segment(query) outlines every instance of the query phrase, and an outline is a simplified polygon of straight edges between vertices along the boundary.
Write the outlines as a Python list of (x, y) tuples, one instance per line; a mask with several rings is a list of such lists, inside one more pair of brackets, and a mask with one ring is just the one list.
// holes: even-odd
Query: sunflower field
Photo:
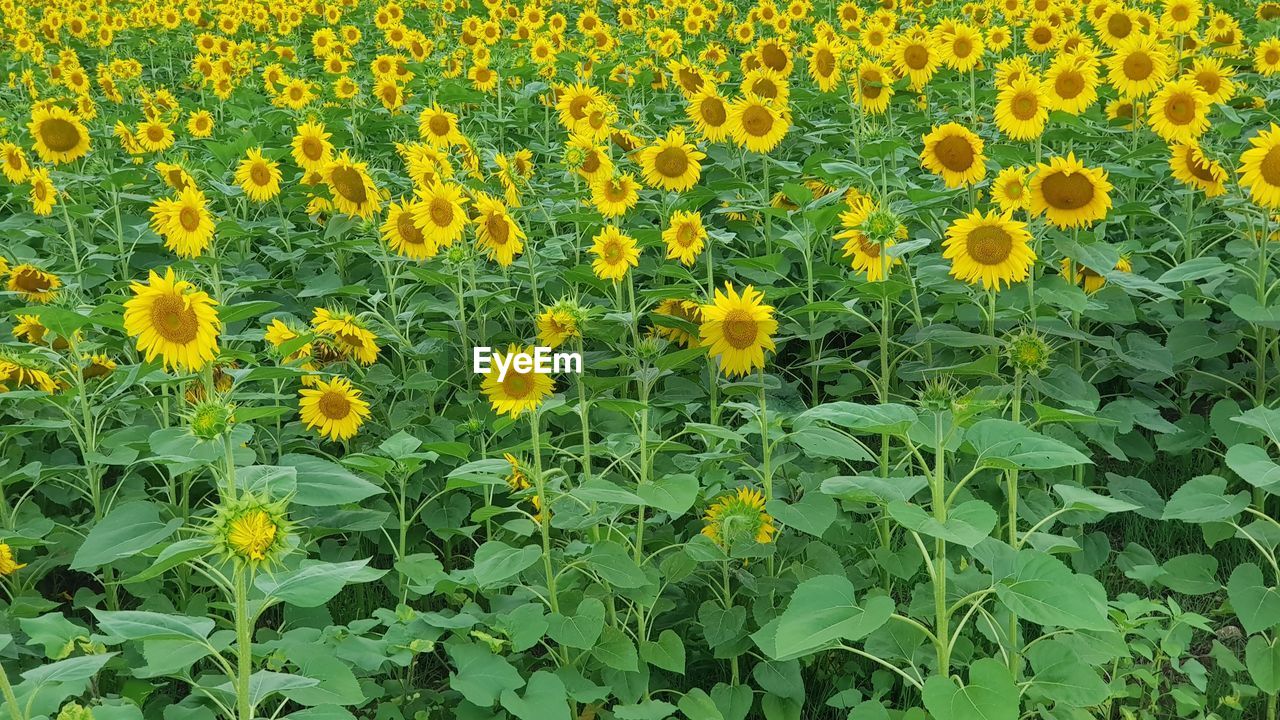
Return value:
[(1276, 720), (1280, 712), (1280, 97), (1280, 3), (1269, 0), (313, 0), (0, 0), (0, 720), (748, 720)]

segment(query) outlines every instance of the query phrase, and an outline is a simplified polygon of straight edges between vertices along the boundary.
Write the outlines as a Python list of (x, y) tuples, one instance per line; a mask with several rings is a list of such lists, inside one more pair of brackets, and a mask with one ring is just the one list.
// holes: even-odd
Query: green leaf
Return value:
[(1246, 648), (1246, 666), (1256, 686), (1264, 693), (1270, 695), (1280, 692), (1280, 643), (1280, 639), (1274, 638), (1269, 641), (1260, 635), (1254, 635), (1249, 638)]
[(1102, 495), (1088, 489), (1071, 485), (1055, 484), (1052, 489), (1063, 499), (1064, 507), (1076, 509), (1114, 513), (1136, 510), (1142, 506), (1116, 498)]
[(37, 685), (58, 682), (75, 682), (89, 679), (98, 673), (106, 663), (118, 654), (114, 652), (76, 657), (36, 667), (21, 674), (24, 679)]
[(1166, 504), (1161, 518), (1165, 520), (1180, 520), (1192, 523), (1203, 523), (1223, 521), (1236, 517), (1248, 506), (1251, 500), (1248, 492), (1242, 492), (1231, 495), (1227, 494), (1227, 480), (1214, 475), (1201, 475), (1181, 485)]
[(1049, 469), (1091, 463), (1089, 459), (1071, 446), (1035, 432), (1018, 423), (1001, 419), (988, 419), (977, 422), (967, 430), (964, 437), (967, 444), (978, 457), (974, 464), (999, 469)]
[(314, 456), (292, 453), (280, 457), (279, 465), (295, 468), (297, 473), (296, 494), (290, 499), (293, 503), (310, 507), (325, 507), (359, 502), (372, 496), (384, 493), (383, 489), (355, 475), (336, 463)]
[(100, 629), (105, 633), (123, 640), (154, 640), (158, 639), (187, 640), (203, 643), (215, 627), (215, 620), (203, 617), (190, 617), (143, 611), (108, 611), (96, 609), (92, 611), (98, 621)]
[(816, 492), (805, 493), (799, 501), (789, 504), (779, 500), (770, 500), (765, 507), (772, 516), (784, 525), (820, 538), (837, 518), (837, 509), (835, 499), (828, 495)]
[(18, 620), (20, 627), (29, 637), (31, 642), (43, 645), (46, 657), (52, 660), (60, 660), (69, 656), (75, 650), (75, 641), (80, 638), (88, 639), (88, 630), (66, 619), (62, 613), (49, 613), (36, 618), (23, 618)]
[(622, 588), (636, 588), (646, 584), (647, 580), (643, 572), (630, 553), (617, 543), (610, 540), (601, 540), (593, 545), (587, 562), (588, 566), (604, 580), (614, 586)]
[(810, 456), (826, 458), (836, 458), (852, 462), (861, 462), (870, 461), (874, 459), (861, 445), (842, 433), (833, 429), (815, 426), (806, 428), (803, 432), (793, 434), (790, 439)]
[(1069, 645), (1053, 638), (1034, 643), (1027, 651), (1027, 656), (1034, 670), (1031, 676), (1033, 690), (1054, 702), (1081, 708), (1101, 705), (1109, 696), (1108, 687), (1099, 676), (1097, 670), (1079, 659), (1076, 652)]
[[(1097, 581), (1088, 576), (1075, 574), (1056, 558), (1038, 550), (1024, 549), (1017, 553), (1012, 574), (995, 585), (997, 596), (1004, 605), (1023, 619), (1043, 625), (1086, 630), (1111, 630), (1112, 626), (1107, 617), (1105, 592)], [(1064, 592), (1064, 588), (1070, 588), (1071, 592)]]
[(672, 630), (668, 629), (662, 631), (657, 641), (643, 641), (640, 650), (640, 656), (646, 663), (674, 673), (683, 675), (685, 671), (686, 654), (683, 640)]
[(122, 581), (122, 585), (146, 581), (160, 576), (166, 571), (195, 558), (202, 557), (210, 552), (213, 546), (212, 541), (207, 537), (196, 537), (174, 542), (162, 549), (152, 565), (140, 572)]
[(820, 486), (822, 492), (848, 501), (881, 504), (886, 504), (892, 501), (908, 501), (929, 484), (925, 476), (915, 476), (882, 478), (877, 476), (836, 476), (825, 479)]
[(1253, 445), (1240, 444), (1229, 447), (1224, 460), (1229, 468), (1251, 485), (1272, 494), (1280, 494), (1280, 465), (1271, 460), (1265, 450)]
[(919, 506), (901, 501), (894, 501), (888, 504), (889, 515), (904, 527), (925, 535), (942, 539), (971, 548), (977, 545), (989, 536), (997, 521), (996, 513), (989, 504), (980, 500), (971, 500), (952, 508), (945, 522), (941, 523)]
[(677, 707), (667, 702), (656, 700), (647, 700), (641, 703), (626, 705), (615, 705), (612, 709), (614, 716), (620, 720), (664, 720), (676, 712)]
[(477, 585), (484, 589), (498, 586), (532, 565), (541, 557), (541, 548), (536, 545), (528, 545), (522, 548), (515, 548), (500, 541), (490, 540), (483, 544), (476, 552), (474, 557), (475, 563), (473, 570)]
[(575, 614), (571, 616), (552, 614), (549, 618), (547, 635), (561, 644), (580, 649), (591, 649), (599, 638), (604, 625), (605, 605), (597, 598), (586, 598), (579, 605)]
[(519, 695), (512, 689), (504, 689), (500, 695), (502, 707), (521, 720), (547, 720), (553, 718), (564, 718), (570, 714), (566, 689), (559, 677), (546, 671), (539, 670), (530, 677), (523, 696)]
[(836, 426), (864, 434), (874, 434), (887, 433), (895, 435), (903, 435), (918, 420), (914, 410), (908, 406), (891, 403), (868, 405), (850, 402), (833, 402), (817, 406), (797, 416), (793, 422), (793, 427), (798, 431), (817, 421), (824, 421)]
[(306, 561), (296, 570), (278, 571), (270, 575), (260, 574), (255, 580), (255, 586), (266, 595), (277, 598), (286, 603), (300, 607), (318, 607), (329, 601), (348, 583), (353, 581), (366, 582), (376, 579), (385, 571), (375, 570), (372, 576), (364, 570), (369, 560), (364, 560), (334, 563)]
[(688, 474), (670, 474), (638, 486), (637, 493), (647, 505), (657, 508), (671, 515), (673, 520), (683, 515), (691, 508), (697, 497), (699, 486), (696, 476)]
[(819, 650), (839, 640), (854, 641), (866, 636), (887, 622), (894, 609), (894, 603), (890, 598), (879, 596), (871, 598), (861, 605), (857, 601), (853, 585), (846, 577), (839, 575), (823, 575), (805, 581), (796, 588), (778, 622), (774, 640), (774, 651), (778, 659), (789, 658)]
[(492, 707), (503, 693), (524, 688), (525, 682), (515, 668), (503, 658), (493, 654), (486, 646), (479, 644), (455, 644), (446, 646), (446, 650), (458, 670), (450, 675), (450, 687), (462, 694), (466, 700), (480, 707)]
[(694, 688), (685, 693), (678, 702), (678, 709), (690, 720), (725, 720), (724, 716), (712, 698), (704, 691), (698, 688)]
[(932, 676), (926, 682), (923, 689), (923, 701), (926, 708), (935, 720), (1018, 720), (1020, 708), (1018, 689), (1004, 664), (992, 658), (983, 658), (974, 662), (969, 669), (969, 683), (959, 687), (950, 677)]
[(1274, 442), (1280, 444), (1280, 409), (1273, 408), (1257, 407), (1244, 412), (1232, 419), (1239, 423), (1261, 430)]
[(604, 626), (598, 643), (593, 646), (592, 653), (595, 658), (607, 666), (625, 672), (636, 672), (639, 668), (639, 658), (635, 647), (626, 633), (612, 626)]
[(296, 703), (307, 706), (357, 705), (365, 701), (365, 695), (356, 676), (346, 662), (334, 656), (321, 653), (306, 652), (302, 657), (290, 657), (298, 666), (298, 670), (303, 676), (317, 681), (316, 685), (282, 691), (284, 696)]
[(1254, 563), (1243, 563), (1235, 568), (1230, 577), (1227, 586), (1227, 593), (1232, 607), (1245, 630), (1250, 634), (1261, 632), (1280, 623), (1280, 590), (1265, 584), (1261, 569)]
[(88, 570), (142, 552), (171, 536), (182, 524), (182, 519), (174, 518), (162, 523), (160, 519), (161, 505), (144, 501), (133, 501), (117, 505), (91, 529), (72, 560), (70, 568), (74, 570)]

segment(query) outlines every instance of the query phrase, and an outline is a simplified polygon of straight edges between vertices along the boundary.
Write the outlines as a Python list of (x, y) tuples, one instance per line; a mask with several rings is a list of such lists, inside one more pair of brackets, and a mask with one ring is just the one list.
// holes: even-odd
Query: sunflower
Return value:
[(150, 270), (148, 284), (135, 282), (130, 285), (134, 296), (124, 303), (124, 329), (129, 336), (135, 337), (137, 350), (144, 352), (148, 362), (160, 355), (165, 368), (175, 367), (192, 371), (199, 371), (218, 354), (217, 340), (221, 327), (217, 312), (217, 302), (189, 282), (178, 278), (170, 267), (163, 277)]
[(705, 246), (705, 241), (708, 236), (698, 212), (676, 211), (671, 216), (668, 227), (662, 232), (662, 238), (668, 247), (667, 259), (678, 259), (684, 266), (691, 267)]
[(400, 255), (415, 260), (421, 260), (433, 257), (438, 253), (438, 245), (429, 242), (414, 218), (418, 203), (412, 200), (403, 202), (392, 202), (388, 207), (387, 215), (380, 228), (382, 237), (389, 247)]
[(544, 310), (538, 317), (536, 323), (538, 331), (539, 342), (545, 347), (554, 348), (561, 346), (568, 339), (582, 336), (582, 331), (579, 320), (579, 312), (569, 303), (563, 301)]
[(897, 240), (905, 236), (905, 227), (896, 226), (891, 234), (878, 241), (869, 237), (864, 226), (876, 209), (876, 203), (867, 197), (859, 195), (848, 202), (848, 209), (841, 214), (840, 219), (843, 230), (833, 237), (838, 241), (843, 240), (843, 256), (849, 259), (853, 271), (865, 274), (868, 282), (880, 282), (886, 278), (890, 269), (894, 266), (902, 263), (901, 258), (891, 256), (885, 251), (895, 245)]
[(1204, 192), (1206, 197), (1216, 197), (1225, 193), (1225, 185), (1228, 175), (1225, 169), (1217, 162), (1207, 157), (1195, 141), (1185, 143), (1176, 143), (1170, 146), (1170, 168), (1175, 179), (1184, 184), (1198, 189)]
[(1162, 26), (1175, 34), (1183, 34), (1194, 29), (1198, 24), (1202, 16), (1203, 8), (1198, 0), (1165, 0), (1163, 13), (1160, 20)]
[(74, 161), (86, 155), (90, 149), (90, 141), (88, 133), (80, 117), (65, 109), (56, 105), (40, 104), (33, 109), (28, 129), (34, 140), (34, 150), (42, 161), (58, 164)]
[(413, 211), (415, 224), (424, 234), (427, 242), (438, 248), (450, 246), (464, 234), (467, 223), (467, 216), (463, 207), (466, 202), (461, 188), (453, 183), (444, 183), (437, 179), (428, 187), (418, 191)]
[(255, 202), (264, 203), (280, 194), (280, 181), (282, 176), (278, 163), (265, 157), (259, 147), (248, 150), (246, 157), (239, 162), (235, 174), (235, 180), (249, 198)]
[(555, 108), (560, 122), (567, 129), (572, 129), (576, 123), (584, 119), (591, 105), (603, 98), (601, 91), (592, 86), (579, 83), (572, 85), (558, 88), (556, 95), (557, 99)]
[(16, 293), (26, 301), (46, 304), (52, 301), (57, 295), (62, 283), (57, 275), (43, 271), (33, 265), (24, 263), (13, 267), (9, 274), (7, 285), (8, 290)]
[(948, 66), (960, 72), (967, 72), (976, 67), (981, 60), (984, 50), (984, 42), (981, 33), (975, 28), (967, 24), (958, 23), (949, 32), (943, 33), (939, 43), (943, 62)]
[(254, 569), (266, 565), (275, 565), (293, 546), (292, 525), (286, 517), (287, 502), (283, 500), (272, 502), (251, 492), (244, 492), (239, 497), (222, 499), (216, 506), (214, 515), (206, 530), (217, 552), (240, 566)]
[(1041, 18), (1033, 21), (1023, 32), (1023, 38), (1028, 48), (1034, 53), (1041, 54), (1057, 48), (1061, 41), (1058, 29), (1046, 19)]
[(150, 207), (152, 229), (164, 239), (166, 248), (183, 258), (192, 258), (201, 255), (211, 243), (214, 232), (214, 220), (207, 207), (207, 202), (203, 192), (189, 185), (172, 198), (162, 198)]
[(912, 90), (919, 90), (925, 87), (936, 72), (942, 61), (941, 53), (935, 48), (932, 38), (926, 35), (904, 37), (895, 44), (890, 52), (894, 67), (900, 76), (908, 78)]
[(592, 264), (593, 272), (601, 279), (618, 281), (625, 277), (630, 268), (639, 266), (639, 253), (635, 239), (620, 232), (616, 226), (608, 225), (594, 236), (590, 252), (597, 257)]
[(761, 492), (747, 487), (741, 487), (737, 492), (724, 495), (709, 507), (704, 518), (706, 524), (701, 532), (719, 546), (727, 550), (742, 543), (752, 542), (766, 544), (772, 542), (777, 531), (774, 520), (765, 510), (766, 500)]
[(634, 207), (639, 200), (638, 185), (633, 175), (628, 173), (614, 176), (598, 178), (591, 186), (591, 202), (602, 215), (609, 218), (620, 217)]
[(1240, 184), (1249, 189), (1251, 200), (1259, 206), (1274, 210), (1280, 207), (1280, 127), (1273, 122), (1267, 130), (1263, 130), (1249, 140), (1252, 147), (1241, 154), (1238, 172), (1241, 176)]
[(157, 152), (165, 150), (172, 146), (175, 140), (175, 135), (167, 124), (157, 119), (151, 119), (140, 122), (136, 128), (135, 135), (137, 141), (146, 152)]
[(1198, 139), (1209, 127), (1208, 111), (1210, 103), (1209, 98), (1192, 77), (1185, 76), (1166, 84), (1151, 100), (1148, 110), (1148, 122), (1157, 135), (1169, 143), (1185, 143)]
[(0, 351), (0, 392), (7, 392), (10, 385), (17, 388), (32, 388), (51, 394), (57, 392), (61, 386), (60, 381), (50, 375), (46, 365), (39, 360), (21, 356), (5, 351)]
[(1119, 3), (1108, 3), (1108, 5), (1095, 25), (1100, 40), (1110, 48), (1117, 49), (1127, 40), (1135, 36), (1137, 25), (1134, 14), (1135, 11)]
[(983, 155), (984, 143), (974, 132), (954, 122), (934, 128), (923, 137), (924, 147), (921, 156), (921, 163), (924, 168), (942, 177), (946, 186), (952, 188), (974, 184), (982, 180), (986, 175), (985, 159)]
[(456, 114), (445, 110), (438, 104), (434, 104), (423, 109), (419, 117), (418, 130), (420, 138), (435, 147), (445, 148), (462, 143), (463, 137), (458, 126), (458, 119)]
[(694, 186), (700, 177), (701, 170), (700, 161), (707, 156), (687, 142), (684, 129), (680, 127), (670, 129), (665, 138), (661, 138), (638, 152), (637, 162), (641, 166), (643, 179), (651, 186), (664, 190), (682, 192)]
[(654, 311), (655, 315), (673, 318), (684, 324), (695, 326), (693, 332), (674, 323), (669, 324), (655, 323), (652, 327), (652, 332), (658, 336), (679, 344), (686, 349), (699, 344), (699, 338), (696, 329), (702, 323), (702, 306), (694, 301), (682, 299), (669, 298), (660, 302), (658, 306)]
[(729, 124), (733, 141), (739, 146), (756, 153), (768, 153), (778, 145), (786, 134), (790, 125), (790, 114), (784, 105), (776, 106), (771, 102), (757, 98), (744, 98), (731, 103), (729, 110)]
[[(1062, 276), (1070, 283), (1081, 286), (1087, 294), (1093, 294), (1102, 288), (1106, 283), (1106, 278), (1099, 273), (1081, 264), (1075, 262), (1069, 258), (1064, 257), (1060, 264)], [(1114, 265), (1114, 270), (1127, 273), (1132, 271), (1132, 265), (1126, 256), (1121, 256)]]
[(815, 81), (822, 92), (830, 92), (836, 87), (841, 78), (841, 69), (840, 60), (841, 48), (826, 38), (821, 36), (808, 49), (808, 66), (810, 77)]
[(317, 380), (314, 388), (305, 388), (298, 390), (301, 397), (299, 403), (300, 417), (306, 428), (315, 428), (320, 435), (333, 441), (344, 441), (354, 436), (370, 413), (368, 403), (361, 398), (361, 391), (353, 387), (348, 379), (336, 376), (332, 381)]
[(1040, 82), (1031, 77), (1016, 81), (999, 92), (995, 112), (996, 126), (1014, 140), (1030, 140), (1038, 137), (1043, 133), (1048, 117), (1045, 95)]
[(43, 344), (44, 338), (49, 331), (42, 323), (38, 315), (16, 314), (15, 323), (11, 332), (16, 339), (35, 345)]
[(1106, 114), (1108, 119), (1112, 124), (1125, 129), (1132, 129), (1134, 121), (1135, 104), (1133, 100), (1121, 98), (1109, 102), (1106, 107)]
[(17, 563), (12, 550), (7, 543), (0, 543), (0, 575), (7, 576), (11, 575), (20, 569), (26, 567), (26, 563)]
[(614, 170), (614, 165), (606, 147), (599, 146), (589, 138), (578, 136), (573, 136), (566, 145), (566, 165), (588, 181), (593, 182), (601, 177), (608, 177), (612, 175)]
[(31, 171), (26, 155), (22, 148), (13, 142), (2, 142), (0, 146), (0, 170), (10, 182), (16, 184), (25, 182)]
[(1013, 220), (1009, 215), (991, 211), (985, 215), (978, 209), (953, 222), (947, 232), (943, 257), (952, 261), (951, 276), (971, 284), (981, 283), (984, 289), (999, 290), (1002, 283), (1010, 284), (1025, 280), (1037, 256), (1029, 245), (1032, 239), (1024, 223)]
[(473, 87), (480, 92), (488, 92), (494, 89), (497, 85), (499, 81), (498, 73), (487, 66), (482, 64), (476, 64), (468, 71), (468, 77), (472, 82)]
[(314, 172), (321, 171), (330, 162), (334, 147), (329, 140), (331, 136), (322, 124), (313, 121), (309, 121), (297, 127), (295, 135), (291, 143), (292, 156), (296, 164), (305, 171)]
[[(305, 330), (293, 326), (283, 321), (279, 318), (274, 318), (264, 332), (264, 338), (275, 350), (280, 350), (284, 345), (300, 338)], [(311, 343), (306, 343), (294, 350), (285, 358), (286, 362), (293, 361), (311, 354)]]
[(1197, 57), (1192, 62), (1192, 66), (1187, 72), (1207, 95), (1211, 104), (1227, 103), (1235, 96), (1236, 88), (1233, 78), (1234, 71), (1223, 64), (1220, 59), (1211, 57)]
[(740, 296), (727, 281), (724, 292), (716, 289), (712, 303), (702, 306), (702, 321), (699, 331), (701, 346), (709, 348), (709, 354), (720, 359), (720, 370), (727, 376), (743, 376), (757, 368), (764, 369), (764, 350), (775, 350), (775, 344), (771, 336), (777, 331), (778, 323), (773, 316), (773, 307), (763, 304), (763, 295), (748, 284)]
[(509, 267), (517, 256), (523, 252), (526, 235), (516, 222), (502, 201), (485, 193), (476, 193), (474, 209), (476, 214), (472, 221), (475, 228), (476, 244), (486, 256), (498, 263), (502, 267)]
[(1118, 46), (1114, 55), (1107, 59), (1109, 83), (1123, 96), (1131, 98), (1144, 97), (1159, 88), (1167, 76), (1170, 66), (1167, 48), (1153, 37), (1146, 35), (1136, 35)]
[(57, 201), (57, 191), (52, 182), (48, 169), (44, 167), (37, 167), (29, 174), (28, 181), (30, 185), (29, 199), (32, 205), (34, 214), (41, 216), (49, 215)]
[[(554, 383), (549, 376), (534, 371), (520, 372), (516, 369), (515, 363), (507, 360), (518, 353), (532, 355), (534, 348), (530, 347), (521, 349), (514, 345), (510, 345), (506, 354), (495, 353), (488, 372), (481, 384), (481, 389), (487, 397), (494, 411), (501, 414), (507, 414), (514, 418), (525, 412), (535, 410), (554, 390)], [(504, 375), (500, 369), (500, 364), (508, 365)]]
[(1280, 38), (1270, 37), (1259, 42), (1254, 54), (1254, 65), (1257, 72), (1264, 76), (1270, 76), (1280, 73)]
[(991, 196), (1005, 213), (1011, 213), (1017, 210), (1026, 210), (1029, 206), (1029, 194), (1027, 188), (1028, 169), (1021, 167), (1010, 167), (1001, 170), (993, 182), (991, 189)]
[(855, 99), (863, 111), (872, 115), (877, 115), (886, 111), (895, 91), (893, 78), (888, 69), (879, 63), (864, 59), (858, 66), (854, 86)]
[(348, 152), (344, 150), (320, 171), (330, 191), (331, 201), (338, 212), (367, 220), (372, 218), (381, 208), (382, 200), (381, 192), (368, 173), (367, 163), (352, 160)]
[(85, 379), (103, 378), (111, 374), (116, 369), (117, 365), (115, 361), (103, 354), (94, 354), (85, 358), (89, 361), (82, 369), (82, 374)]
[(1067, 158), (1055, 157), (1048, 163), (1040, 163), (1030, 183), (1030, 211), (1036, 214), (1042, 214), (1058, 228), (1067, 228), (1085, 226), (1104, 218), (1112, 204), (1109, 193), (1112, 188), (1105, 171), (1100, 168), (1087, 168), (1070, 153)]
[(1095, 63), (1091, 61), (1081, 61), (1069, 56), (1063, 56), (1054, 61), (1045, 74), (1043, 85), (1046, 95), (1046, 103), (1051, 110), (1058, 110), (1077, 115), (1088, 109), (1097, 100), (1099, 79)]
[(508, 463), (510, 469), (510, 473), (506, 478), (506, 482), (511, 492), (518, 492), (530, 489), (532, 486), (523, 468), (520, 459), (509, 453), (504, 453), (504, 458)]
[(200, 138), (204, 138), (209, 137), (212, 133), (214, 123), (213, 118), (210, 112), (206, 110), (200, 110), (191, 114), (187, 120), (186, 127), (188, 131), (193, 137)]
[(193, 177), (181, 165), (161, 162), (157, 162), (155, 168), (166, 185), (174, 190), (180, 191), (189, 186), (194, 186), (195, 182)]
[(686, 108), (686, 115), (694, 124), (698, 132), (709, 142), (720, 142), (730, 135), (731, 127), (728, 121), (730, 103), (718, 93), (714, 85), (708, 83), (698, 92), (689, 98)]
[(363, 322), (356, 316), (349, 312), (341, 310), (331, 310), (324, 308), (315, 308), (311, 324), (313, 331), (319, 336), (332, 339), (343, 356), (351, 357), (363, 365), (372, 365), (376, 360), (380, 349), (376, 342), (378, 336), (365, 327)]

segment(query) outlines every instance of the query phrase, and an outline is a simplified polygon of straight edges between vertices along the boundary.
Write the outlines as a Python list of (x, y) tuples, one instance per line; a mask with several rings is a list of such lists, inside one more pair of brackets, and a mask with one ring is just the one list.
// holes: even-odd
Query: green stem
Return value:
[(248, 581), (251, 571), (245, 566), (236, 571), (234, 584), (235, 620), (237, 639), (237, 653), (238, 677), (235, 684), (237, 699), (236, 704), (239, 720), (253, 720), (253, 710), (250, 693), (250, 681), (253, 663), (252, 648), (252, 624), (248, 608)]
[(25, 716), (20, 708), (8, 676), (7, 672), (0, 664), (0, 694), (2, 694), (9, 711), (9, 716), (11, 720), (26, 720)]

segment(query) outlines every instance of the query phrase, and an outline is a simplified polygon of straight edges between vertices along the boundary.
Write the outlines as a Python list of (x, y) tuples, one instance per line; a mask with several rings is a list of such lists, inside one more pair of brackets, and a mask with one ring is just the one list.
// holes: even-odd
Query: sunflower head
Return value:
[(227, 402), (206, 399), (194, 405), (186, 416), (187, 426), (192, 435), (202, 440), (215, 440), (230, 430), (234, 422), (234, 406)]
[(7, 576), (26, 566), (26, 563), (18, 563), (15, 558), (12, 548), (6, 543), (0, 543), (0, 575)]
[(249, 492), (235, 499), (220, 501), (206, 529), (217, 551), (239, 566), (253, 568), (275, 565), (296, 546), (292, 523), (287, 518), (288, 500), (271, 501), (264, 496)]
[(1033, 330), (1023, 330), (1006, 338), (1005, 343), (1005, 353), (1008, 364), (1021, 373), (1038, 376), (1048, 368), (1053, 350), (1043, 336)]
[(920, 408), (928, 412), (938, 413), (955, 411), (958, 407), (960, 402), (960, 394), (955, 382), (948, 376), (943, 375), (927, 380), (917, 395), (917, 403)]
[(725, 550), (745, 544), (753, 543), (766, 544), (772, 542), (777, 531), (773, 518), (765, 510), (765, 498), (759, 490), (743, 487), (735, 493), (726, 494), (715, 501), (708, 509), (704, 518), (706, 524), (701, 532)]

